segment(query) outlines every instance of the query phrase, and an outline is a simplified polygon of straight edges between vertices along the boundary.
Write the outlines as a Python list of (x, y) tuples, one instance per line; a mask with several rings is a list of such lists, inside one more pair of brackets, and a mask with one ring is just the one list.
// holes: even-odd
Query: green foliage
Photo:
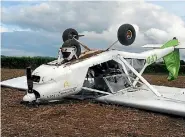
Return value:
[(23, 57), (25, 56), (21, 57), (5, 56), (1, 56), (1, 68), (9, 68), (14, 69), (12, 68), (21, 69), (25, 69), (27, 67), (31, 66), (32, 69), (34, 69), (39, 66), (45, 63), (51, 62), (52, 61), (56, 59), (57, 58), (49, 57)]

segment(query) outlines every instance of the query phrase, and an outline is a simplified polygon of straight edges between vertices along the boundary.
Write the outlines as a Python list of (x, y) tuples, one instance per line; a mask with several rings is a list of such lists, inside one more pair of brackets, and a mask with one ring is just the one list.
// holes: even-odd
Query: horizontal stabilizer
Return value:
[(110, 95), (102, 96), (96, 99), (97, 101), (109, 103), (122, 105), (136, 108), (148, 110), (158, 112), (176, 115), (180, 116), (185, 117), (185, 90), (184, 88), (180, 88), (170, 87), (160, 86), (152, 85), (159, 93), (163, 95), (162, 97), (158, 97), (153, 94), (144, 84), (141, 88), (136, 91), (131, 92), (125, 91), (124, 90), (119, 92), (115, 94)]
[(159, 48), (163, 45), (161, 44), (147, 44), (141, 47), (145, 48)]
[[(150, 48), (157, 49), (161, 48), (163, 44), (147, 44), (141, 47), (146, 48)], [(185, 49), (185, 43), (181, 43), (183, 44), (179, 44), (179, 45), (174, 48), (176, 49)]]

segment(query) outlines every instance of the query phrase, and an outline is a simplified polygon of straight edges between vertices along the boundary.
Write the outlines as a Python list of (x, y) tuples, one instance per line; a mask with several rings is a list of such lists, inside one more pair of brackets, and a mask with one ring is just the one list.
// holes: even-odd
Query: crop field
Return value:
[[(185, 137), (185, 118), (157, 113), (120, 106), (110, 105), (97, 103), (90, 100), (81, 101), (65, 99), (59, 103), (43, 105), (41, 105), (37, 108), (23, 106), (20, 102), (25, 93), (25, 92), (14, 89), (2, 87), (1, 90), (1, 136), (4, 137), (57, 137), (65, 136), (76, 137), (117, 137), (121, 136), (126, 137)], [(143, 75), (147, 80), (153, 84), (160, 85), (173, 86), (178, 87), (185, 88), (185, 76), (180, 76), (177, 80), (170, 82), (166, 80), (167, 75)], [(11, 78), (24, 75), (26, 70), (20, 69), (1, 69), (1, 81)]]

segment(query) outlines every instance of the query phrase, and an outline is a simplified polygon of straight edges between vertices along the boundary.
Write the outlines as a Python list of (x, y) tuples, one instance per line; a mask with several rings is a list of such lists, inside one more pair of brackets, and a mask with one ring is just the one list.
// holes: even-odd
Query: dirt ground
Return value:
[[(102, 104), (94, 103), (91, 101), (83, 101), (65, 100), (60, 103), (56, 104), (41, 105), (37, 108), (30, 108), (20, 104), (20, 102), (25, 92), (13, 89), (3, 87), (1, 90), (1, 136), (4, 137), (42, 137), (68, 136), (73, 137), (80, 136), (88, 137), (86, 136), (101, 137), (117, 137), (122, 136), (127, 137), (185, 137), (185, 118), (155, 113), (121, 106), (117, 106)], [(166, 79), (167, 75), (145, 75), (145, 78), (153, 84), (162, 85), (181, 87), (185, 87), (185, 76), (180, 76), (179, 79), (169, 83)], [(25, 70), (11, 69), (1, 69), (1, 79), (4, 80), (15, 77), (20, 76), (25, 74)]]

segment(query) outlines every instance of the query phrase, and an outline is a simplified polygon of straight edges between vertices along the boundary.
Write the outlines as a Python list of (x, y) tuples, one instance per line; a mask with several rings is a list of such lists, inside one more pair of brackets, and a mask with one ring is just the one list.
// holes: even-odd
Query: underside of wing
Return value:
[(159, 48), (163, 45), (161, 44), (147, 44), (141, 47), (145, 48)]
[[(161, 48), (163, 44), (147, 44), (141, 47), (146, 48), (160, 49)], [(185, 43), (180, 43), (179, 45), (174, 48), (178, 49), (185, 49)]]
[(148, 110), (158, 112), (172, 114), (181, 116), (185, 116), (185, 89), (176, 88), (172, 88), (163, 86), (156, 86), (152, 85), (163, 95), (162, 97), (158, 97), (154, 95), (151, 91), (143, 89), (139, 89), (136, 91), (129, 92), (129, 91), (115, 94), (113, 95), (108, 95), (97, 98), (98, 101), (104, 102), (108, 102), (110, 103), (123, 105), (136, 108)]
[(7, 80), (0, 82), (0, 85), (6, 87), (15, 88), (16, 89), (27, 90), (27, 83), (26, 76), (22, 76), (20, 77), (19, 77)]

